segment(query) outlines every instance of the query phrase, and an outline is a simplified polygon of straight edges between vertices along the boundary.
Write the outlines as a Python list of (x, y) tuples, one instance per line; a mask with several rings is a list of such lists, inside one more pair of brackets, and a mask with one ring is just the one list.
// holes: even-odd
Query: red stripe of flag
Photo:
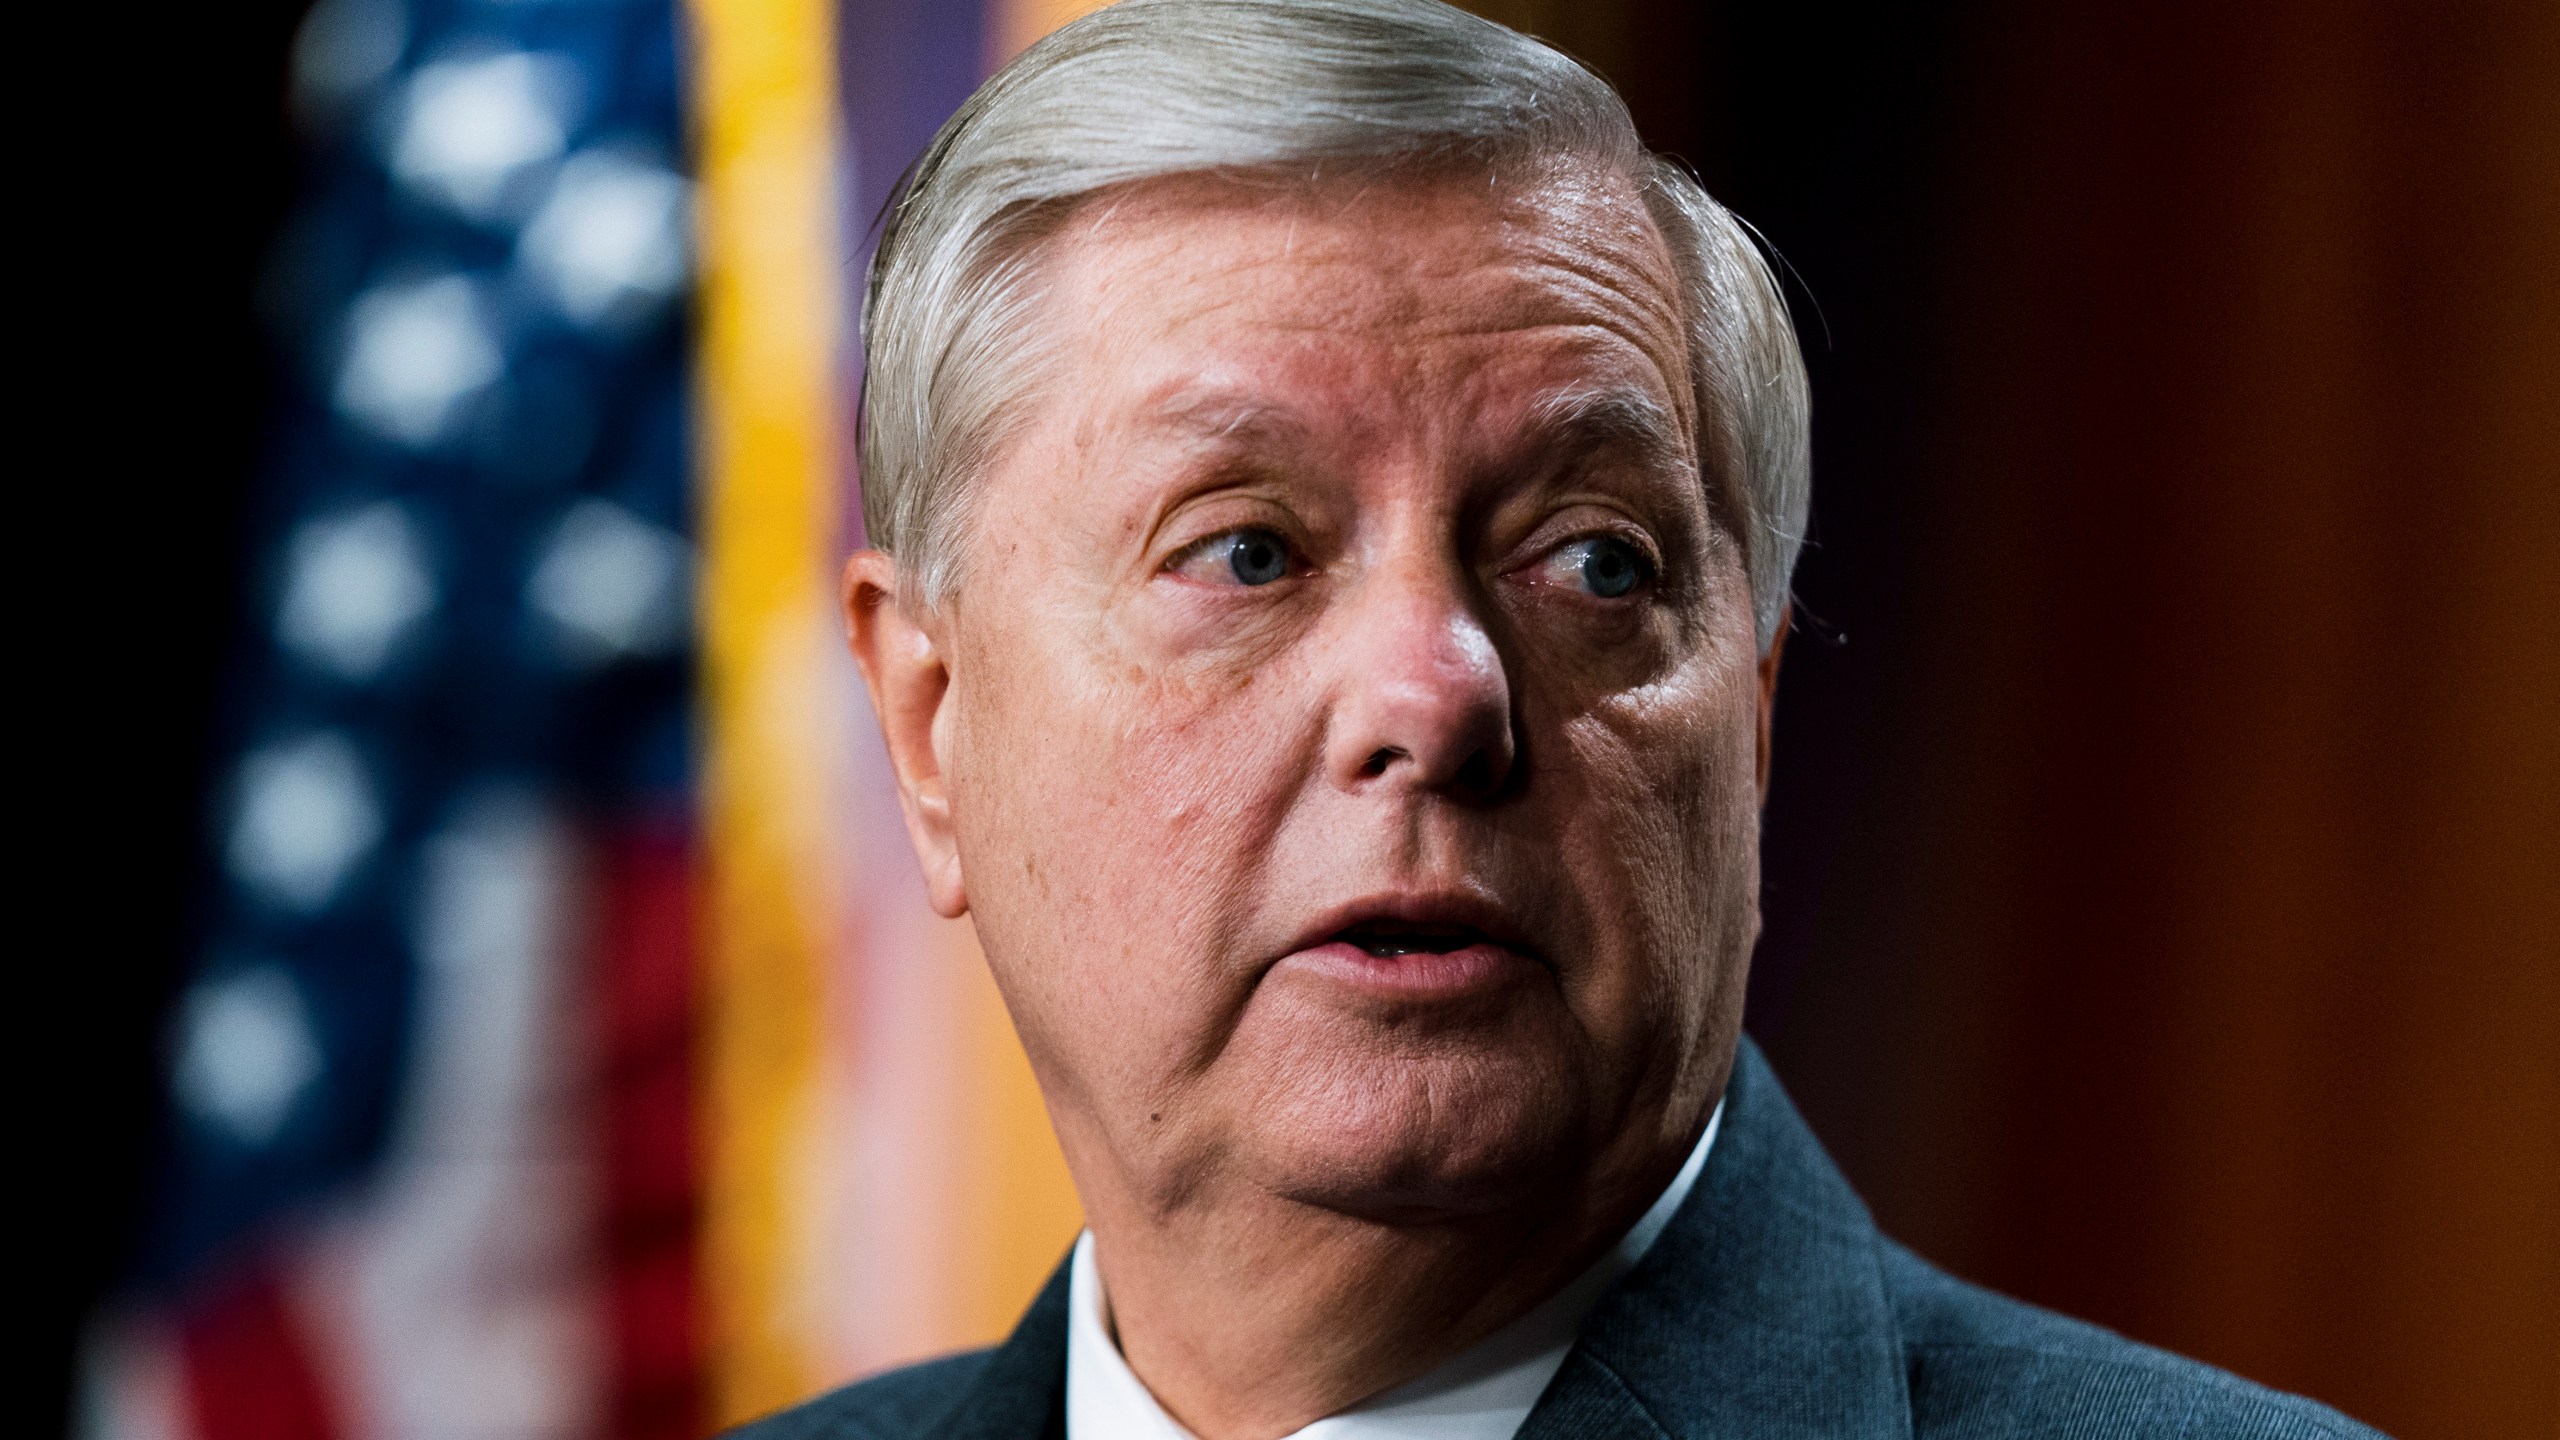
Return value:
[(271, 1265), (259, 1262), (186, 1308), (179, 1335), (185, 1403), (195, 1440), (337, 1440), (338, 1424), (312, 1351)]
[(692, 1440), (702, 1433), (704, 1411), (695, 1273), (700, 1204), (693, 1093), (695, 1016), (694, 855), (689, 833), (679, 824), (641, 824), (606, 835), (601, 851), (596, 985), (602, 1023), (604, 1175), (600, 1241), (606, 1272), (611, 1346), (606, 1434), (617, 1440)]

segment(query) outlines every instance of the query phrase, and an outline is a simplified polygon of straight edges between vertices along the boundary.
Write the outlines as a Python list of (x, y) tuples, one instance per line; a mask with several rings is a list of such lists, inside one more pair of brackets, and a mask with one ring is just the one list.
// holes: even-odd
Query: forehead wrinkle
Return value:
[[(1268, 195), (1204, 177), (1167, 177), (1118, 192), (1074, 230), (1062, 249), (1088, 258), (1096, 246), (1127, 245), (1146, 258), (1131, 269), (1160, 279), (1132, 290), (1124, 273), (1098, 277), (1097, 298), (1112, 306), (1171, 286), (1191, 292), (1191, 323), (1215, 320), (1234, 309), (1266, 306), (1272, 292), (1258, 272), (1276, 265), (1300, 273), (1292, 289), (1305, 328), (1403, 327), (1451, 304), (1500, 312), (1547, 311), (1555, 320), (1588, 317), (1642, 345), (1662, 338), (1641, 333), (1659, 327), (1679, 337), (1678, 283), (1661, 235), (1639, 200), (1614, 185), (1525, 183), (1497, 186), (1491, 194), (1438, 179), (1398, 185), (1367, 176)], [(1275, 224), (1268, 249), (1226, 253), (1203, 266), (1191, 228), (1207, 219)], [(1416, 228), (1466, 233), (1425, 244), (1380, 244), (1385, 234)], [(1416, 291), (1457, 283), (1458, 295), (1427, 298)], [(1311, 283), (1323, 272), (1352, 273), (1348, 284)], [(1397, 195), (1410, 195), (1411, 205), (1389, 206)]]
[[(1677, 291), (1662, 238), (1650, 215), (1604, 184), (1496, 186), (1490, 216), (1478, 209), (1464, 244), (1378, 244), (1420, 216), (1373, 209), (1394, 188), (1365, 180), (1288, 195), (1240, 199), (1232, 187), (1138, 187), (1119, 193), (1062, 247), (1087, 294), (1106, 314), (1174, 292), (1189, 302), (1107, 347), (1107, 363), (1127, 366), (1141, 352), (1199, 346), (1238, 360), (1255, 351), (1229, 352), (1237, 321), (1271, 339), (1376, 336), (1403, 346), (1509, 340), (1556, 358), (1573, 351), (1619, 375), (1585, 374), (1573, 394), (1545, 401), (1539, 422), (1513, 433), (1543, 451), (1588, 442), (1695, 465), (1695, 419)], [(1200, 376), (1194, 368), (1136, 406), (1137, 434), (1203, 450), (1267, 450), (1276, 455), (1327, 448), (1345, 414), (1302, 410), (1293, 391)], [(1269, 248), (1195, 250), (1193, 224), (1221, 213), (1270, 223)], [(1100, 250), (1121, 245), (1145, 257), (1133, 266), (1094, 265)], [(1274, 286), (1261, 272), (1276, 265), (1294, 277)], [(1471, 371), (1477, 364), (1454, 354), (1447, 361)], [(1428, 196), (1419, 208), (1437, 209), (1442, 196)], [(1451, 197), (1482, 205), (1479, 194)]]

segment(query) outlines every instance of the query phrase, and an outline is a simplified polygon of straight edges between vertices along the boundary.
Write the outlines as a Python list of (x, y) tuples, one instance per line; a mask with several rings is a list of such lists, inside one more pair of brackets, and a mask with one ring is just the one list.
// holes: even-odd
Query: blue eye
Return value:
[(1287, 541), (1272, 531), (1260, 529), (1244, 529), (1233, 532), (1225, 547), (1226, 561), (1236, 581), (1247, 586), (1265, 585), (1286, 577), (1290, 568), (1291, 551)]
[(1567, 547), (1566, 555), (1586, 589), (1595, 596), (1613, 599), (1625, 596), (1652, 576), (1653, 568), (1649, 560), (1635, 546), (1614, 537), (1600, 536), (1578, 541)]

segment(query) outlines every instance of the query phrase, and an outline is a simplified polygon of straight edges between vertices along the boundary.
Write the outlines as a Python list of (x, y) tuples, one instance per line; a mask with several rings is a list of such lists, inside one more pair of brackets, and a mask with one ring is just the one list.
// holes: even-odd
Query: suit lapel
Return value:
[(1626, 1440), (1663, 1440), (1671, 1434), (1619, 1376), (1582, 1344), (1576, 1346), (1516, 1435), (1514, 1440), (1591, 1440), (1595, 1437), (1622, 1437)]
[(1063, 1440), (1068, 1318), (1069, 1265), (1061, 1263), (1006, 1341), (993, 1352), (936, 1434), (951, 1440)]
[(1711, 1437), (1721, 1440), (1768, 1436), (1908, 1437), (1910, 1414), (1898, 1335), (1882, 1284), (1873, 1222), (1794, 1110), (1754, 1045), (1745, 1038), (1736, 1057), (1723, 1128), (1697, 1187), (1643, 1262), (1603, 1299), (1567, 1362), (1519, 1433), (1519, 1440), (1548, 1440), (1601, 1435)]

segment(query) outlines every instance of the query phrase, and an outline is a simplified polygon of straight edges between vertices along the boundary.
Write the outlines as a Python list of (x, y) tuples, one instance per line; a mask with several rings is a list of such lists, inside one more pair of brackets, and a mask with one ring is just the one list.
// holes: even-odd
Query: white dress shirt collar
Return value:
[[(1719, 1130), (1723, 1106), (1720, 1102), (1680, 1172), (1619, 1243), (1555, 1295), (1489, 1337), (1410, 1382), (1293, 1432), (1286, 1440), (1510, 1440), (1566, 1358), (1583, 1321), (1606, 1289), (1644, 1256), (1693, 1188)], [(1070, 1274), (1067, 1406), (1068, 1440), (1195, 1440), (1191, 1433), (1168, 1415), (1127, 1365), (1111, 1334), (1105, 1295), (1088, 1230), (1073, 1251)]]

